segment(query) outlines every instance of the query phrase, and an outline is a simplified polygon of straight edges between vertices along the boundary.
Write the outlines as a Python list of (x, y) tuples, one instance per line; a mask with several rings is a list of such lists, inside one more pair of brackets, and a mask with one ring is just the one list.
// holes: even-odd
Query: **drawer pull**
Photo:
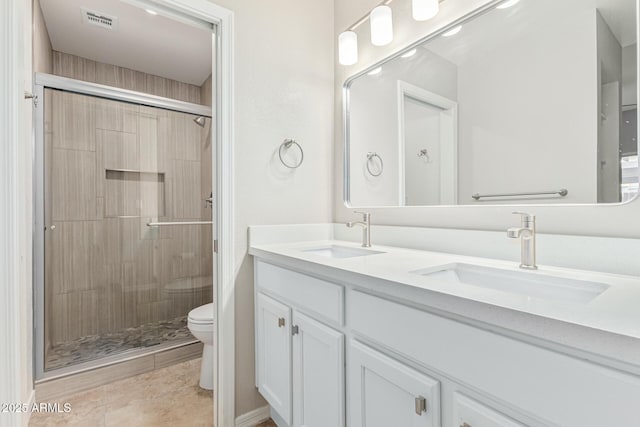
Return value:
[(283, 327), (285, 326), (285, 318), (282, 318), (282, 317), (278, 319), (278, 327), (282, 328)]
[(415, 411), (417, 415), (422, 415), (422, 413), (426, 413), (427, 411), (427, 403), (426, 398), (422, 396), (419, 396), (415, 398)]
[(464, 422), (459, 426), (462, 427), (472, 427), (471, 425), (465, 422)]

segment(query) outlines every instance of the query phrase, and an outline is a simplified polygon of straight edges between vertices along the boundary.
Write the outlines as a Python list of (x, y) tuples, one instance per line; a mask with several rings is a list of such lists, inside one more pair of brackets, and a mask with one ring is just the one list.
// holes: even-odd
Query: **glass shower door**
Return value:
[[(186, 317), (190, 309), (212, 301), (214, 267), (212, 228), (212, 208), (208, 201), (212, 191), (211, 119), (180, 112), (45, 88), (44, 167), (44, 354), (44, 371), (66, 368), (135, 350), (177, 345), (194, 341), (187, 328)], [(201, 225), (148, 226), (157, 223), (188, 223), (205, 222)]]

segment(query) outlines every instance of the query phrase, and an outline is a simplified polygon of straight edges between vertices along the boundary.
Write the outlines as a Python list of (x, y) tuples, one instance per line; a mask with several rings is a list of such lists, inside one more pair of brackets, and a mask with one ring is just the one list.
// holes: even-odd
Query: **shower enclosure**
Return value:
[(35, 342), (37, 378), (94, 367), (130, 356), (196, 342), (187, 329), (186, 316), (191, 309), (212, 301), (214, 270), (212, 212), (212, 113), (210, 107), (48, 75), (36, 75), (39, 106), (36, 110), (35, 241), (36, 325)]

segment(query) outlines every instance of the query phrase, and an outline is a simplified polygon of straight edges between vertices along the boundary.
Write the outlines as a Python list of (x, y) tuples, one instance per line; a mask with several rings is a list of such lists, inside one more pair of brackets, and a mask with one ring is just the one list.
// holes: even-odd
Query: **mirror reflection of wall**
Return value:
[[(636, 0), (522, 0), (510, 8), (492, 10), (464, 23), (456, 33), (434, 38), (350, 82), (348, 107), (349, 201), (352, 206), (409, 206), (416, 205), (556, 203), (615, 203), (632, 199), (638, 193)], [(443, 126), (442, 115), (448, 109), (410, 94), (400, 102), (403, 85), (446, 100), (455, 106), (455, 119)], [(379, 178), (368, 175), (365, 167), (366, 152), (378, 152), (385, 161), (385, 171)], [(548, 194), (473, 198), (475, 196), (552, 192), (567, 189), (568, 195)], [(418, 156), (425, 149), (429, 156)]]

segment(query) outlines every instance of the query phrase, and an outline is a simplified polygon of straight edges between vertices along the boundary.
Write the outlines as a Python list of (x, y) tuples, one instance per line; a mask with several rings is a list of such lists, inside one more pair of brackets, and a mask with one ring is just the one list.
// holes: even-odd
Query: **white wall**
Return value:
[[(424, 49), (420, 49), (417, 54), (409, 58), (396, 60), (384, 65), (380, 73), (372, 76), (364, 76), (354, 81), (350, 90), (351, 150), (350, 162), (351, 174), (351, 205), (356, 206), (393, 206), (399, 204), (399, 166), (398, 115), (398, 81), (401, 80), (455, 101), (457, 97), (457, 71), (455, 65), (441, 57)], [(383, 158), (384, 164), (383, 174), (379, 177), (373, 177), (367, 173), (365, 161), (367, 152), (376, 152)], [(371, 170), (376, 173), (377, 163), (371, 162)]]
[(472, 194), (493, 194), (549, 191), (564, 188), (570, 190), (566, 198), (548, 197), (543, 200), (529, 199), (521, 203), (595, 203), (597, 199), (597, 176), (596, 163), (598, 136), (597, 120), (598, 88), (596, 32), (596, 12), (589, 9), (560, 22), (553, 22), (540, 31), (533, 23), (532, 28), (515, 37), (505, 37), (504, 43), (479, 55), (470, 54), (468, 59), (458, 64), (459, 120), (459, 204), (472, 204)]
[[(404, 141), (405, 151), (404, 155), (405, 195), (404, 203), (409, 206), (436, 205), (441, 204), (441, 184), (440, 170), (442, 166), (441, 157), (441, 116), (443, 109), (405, 96), (404, 103), (404, 113), (405, 117), (403, 125), (405, 134)], [(423, 149), (427, 149), (427, 156), (418, 157), (418, 153)]]
[(622, 53), (623, 65), (622, 71), (623, 87), (623, 97), (622, 101), (623, 105), (637, 104), (638, 93), (637, 82), (638, 78), (637, 71), (638, 70), (637, 63), (637, 52), (638, 48), (637, 43), (624, 47)]
[[(360, 39), (359, 46), (360, 61), (356, 65), (347, 67), (339, 65), (336, 59), (335, 72), (336, 115), (335, 138), (336, 147), (335, 164), (342, 165), (342, 123), (341, 92), (344, 81), (350, 76), (373, 65), (391, 54), (479, 8), (492, 2), (488, 0), (446, 1), (441, 4), (441, 12), (434, 20), (416, 23), (411, 17), (411, 0), (396, 0), (391, 5), (394, 12), (394, 41), (386, 47), (374, 47), (368, 42), (369, 34), (368, 25), (363, 25), (357, 31)], [(538, 227), (541, 232), (559, 234), (614, 236), (640, 238), (640, 227), (634, 226), (640, 213), (640, 199), (624, 205), (576, 206), (526, 206), (520, 207), (538, 215)], [(429, 207), (379, 208), (371, 209), (373, 222), (377, 224), (427, 226), (450, 228), (501, 230), (518, 223), (512, 212), (518, 206), (464, 206), (460, 207)], [(369, 11), (377, 3), (370, 0), (351, 0), (347, 2), (335, 2), (336, 10), (334, 44), (337, 43), (337, 35)], [(335, 197), (334, 221), (342, 223), (355, 217), (350, 209), (346, 208), (343, 202), (342, 181), (342, 169), (337, 167), (334, 181)]]
[[(236, 417), (265, 404), (255, 389), (254, 356), (253, 266), (247, 252), (247, 225), (330, 222), (332, 216), (333, 88), (333, 0), (211, 0), (216, 4), (232, 10), (235, 15), (235, 216), (236, 236), (235, 240), (236, 278), (235, 288), (236, 338)], [(287, 169), (278, 162), (277, 149), (285, 138), (296, 138), (305, 150), (305, 160), (301, 167), (294, 171)]]

